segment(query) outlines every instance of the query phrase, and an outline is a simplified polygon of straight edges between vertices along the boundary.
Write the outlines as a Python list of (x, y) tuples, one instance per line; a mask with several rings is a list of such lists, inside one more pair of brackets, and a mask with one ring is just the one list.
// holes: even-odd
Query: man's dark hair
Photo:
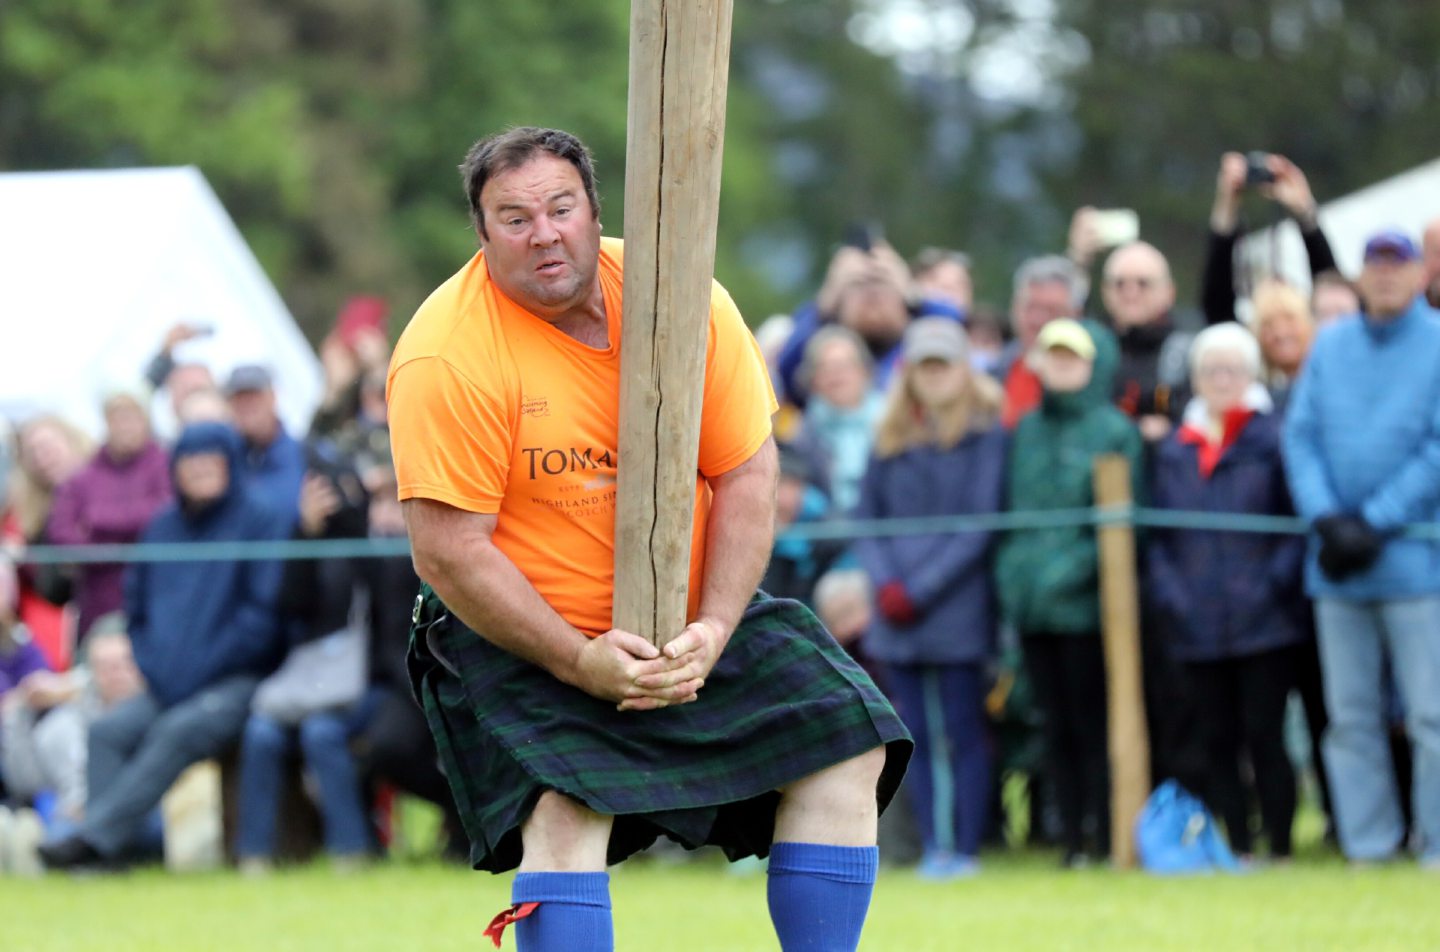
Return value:
[(570, 162), (578, 172), (593, 214), (598, 220), (600, 209), (591, 154), (587, 148), (578, 138), (561, 130), (533, 127), (518, 127), (491, 135), (475, 143), (470, 149), (460, 167), (463, 185), (470, 209), (473, 223), (483, 242), (487, 238), (480, 198), (484, 185), (492, 177), (523, 165), (541, 152)]

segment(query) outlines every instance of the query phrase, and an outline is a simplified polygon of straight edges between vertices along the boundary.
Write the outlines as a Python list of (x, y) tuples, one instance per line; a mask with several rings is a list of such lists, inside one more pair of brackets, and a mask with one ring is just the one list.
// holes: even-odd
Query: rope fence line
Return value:
[[(1130, 525), (1139, 528), (1303, 535), (1310, 531), (1305, 520), (1295, 517), (1155, 509), (1128, 505), (1049, 510), (865, 520), (828, 520), (791, 526), (778, 535), (782, 539), (831, 540), (947, 534), (967, 532), (1006, 532), (1094, 526)], [(9, 553), (17, 563), (32, 565), (60, 564), (64, 565), (396, 557), (410, 555), (408, 539), (402, 537), (381, 539), (299, 540), (233, 542), (151, 543), (71, 546), (35, 545)], [(1440, 523), (1427, 523), (1408, 526), (1402, 535), (1409, 538), (1440, 539)]]

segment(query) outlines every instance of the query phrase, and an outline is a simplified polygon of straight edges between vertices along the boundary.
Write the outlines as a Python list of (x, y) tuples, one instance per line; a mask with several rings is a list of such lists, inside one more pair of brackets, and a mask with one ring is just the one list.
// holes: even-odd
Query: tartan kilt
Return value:
[(551, 788), (615, 819), (607, 862), (616, 863), (665, 835), (689, 848), (716, 844), (732, 859), (768, 855), (780, 787), (884, 744), (887, 758), (876, 792), (880, 810), (887, 806), (899, 786), (914, 744), (889, 702), (809, 610), (799, 602), (756, 595), (695, 702), (652, 711), (622, 712), (486, 641), (452, 616), (427, 584), (417, 598), (407, 659), (412, 687), (424, 710), (470, 843), (473, 867), (497, 873), (516, 868), (522, 856), (520, 828), (543, 792)]

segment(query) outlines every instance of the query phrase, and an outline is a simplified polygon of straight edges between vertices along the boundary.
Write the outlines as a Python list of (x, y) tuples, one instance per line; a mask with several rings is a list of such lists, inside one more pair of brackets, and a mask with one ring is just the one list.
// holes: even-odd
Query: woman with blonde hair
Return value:
[[(16, 460), (4, 498), (4, 508), (0, 515), (0, 546), (14, 550), (49, 541), (46, 531), (57, 489), (86, 464), (94, 452), (94, 444), (80, 429), (57, 415), (45, 414), (30, 419), (18, 429)], [(20, 617), (53, 668), (67, 668), (73, 639), (67, 629), (62, 605), (70, 600), (70, 578), (56, 566), (22, 567), (20, 571)]]
[(1253, 317), (1250, 328), (1258, 342), (1264, 367), (1264, 375), (1260, 382), (1264, 383), (1278, 406), (1282, 403), (1307, 358), (1316, 330), (1308, 301), (1296, 288), (1278, 279), (1270, 278), (1258, 284), (1252, 296)]
[[(920, 873), (936, 880), (971, 875), (978, 870), (976, 857), (987, 820), (991, 767), (984, 706), (986, 665), (994, 653), (995, 603), (990, 565), (993, 533), (964, 531), (863, 539), (856, 551), (874, 586), (876, 611), (862, 643), (866, 654), (882, 667), (884, 685), (916, 741), (915, 761), (906, 784), (925, 847)], [(859, 518), (925, 518), (998, 512), (1002, 507), (1007, 439), (999, 423), (1001, 393), (995, 381), (971, 368), (965, 334), (959, 323), (943, 318), (924, 318), (911, 323), (903, 342), (903, 369), (890, 392), (856, 510)]]

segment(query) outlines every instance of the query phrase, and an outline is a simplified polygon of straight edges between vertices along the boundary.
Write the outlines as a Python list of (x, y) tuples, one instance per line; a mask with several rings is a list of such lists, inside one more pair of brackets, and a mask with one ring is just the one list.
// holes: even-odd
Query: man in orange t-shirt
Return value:
[(768, 421), (776, 406), (759, 349), (724, 289), (713, 288), (707, 342), (688, 624), (662, 651), (637, 635), (611, 628), (624, 247), (602, 237), (590, 156), (578, 139), (557, 130), (520, 128), (478, 142), (461, 168), (482, 250), (423, 304), (396, 347), (387, 388), (396, 471), (418, 572), (427, 584), (416, 606), (411, 669), (472, 842), (473, 865), (496, 872), (518, 867), (512, 908), (492, 922), (492, 938), (514, 920), (522, 950), (610, 949), (613, 941), (605, 866), (666, 835), (688, 846), (719, 844), (733, 857), (771, 852), (773, 916), (786, 949), (842, 921), (848, 932), (826, 948), (854, 948), (874, 879), (876, 818), (902, 773), (910, 742), (886, 701), (802, 606), (755, 595), (772, 545), (777, 462)]

